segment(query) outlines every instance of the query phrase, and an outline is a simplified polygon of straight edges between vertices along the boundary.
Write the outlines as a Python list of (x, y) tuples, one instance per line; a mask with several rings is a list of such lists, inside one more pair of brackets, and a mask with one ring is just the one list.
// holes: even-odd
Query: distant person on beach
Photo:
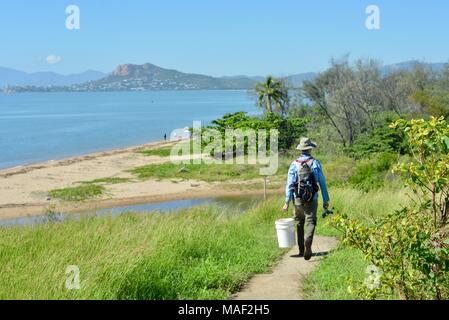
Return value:
[[(324, 210), (328, 210), (329, 206), (329, 197), (326, 182), (320, 162), (312, 157), (311, 151), (318, 146), (308, 138), (302, 138), (297, 148), (301, 153), (300, 157), (291, 164), (288, 173), (288, 179), (286, 189), (286, 201), (282, 210), (288, 213), (290, 200), (294, 202), (294, 206), (295, 220), (298, 220), (297, 232), (299, 251), (299, 257), (304, 257), (305, 260), (310, 260), (312, 256), (312, 245), (315, 229), (317, 222), (318, 196), (319, 190), (321, 189)], [(306, 233), (304, 236), (304, 228), (306, 222)]]
[(168, 140), (167, 139), (167, 134), (164, 134), (164, 141)]

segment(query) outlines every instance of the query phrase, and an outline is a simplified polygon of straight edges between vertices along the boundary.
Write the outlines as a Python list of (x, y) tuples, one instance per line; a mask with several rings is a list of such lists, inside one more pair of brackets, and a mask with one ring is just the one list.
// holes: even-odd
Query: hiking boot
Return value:
[(306, 246), (305, 252), (304, 255), (304, 259), (307, 261), (311, 259), (312, 255), (312, 251), (311, 246)]

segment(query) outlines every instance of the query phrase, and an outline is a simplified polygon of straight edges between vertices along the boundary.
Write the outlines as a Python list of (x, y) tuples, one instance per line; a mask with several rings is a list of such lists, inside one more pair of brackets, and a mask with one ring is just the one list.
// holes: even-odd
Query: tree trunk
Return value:
[(271, 114), (272, 110), (271, 97), (269, 96), (267, 96), (267, 112), (268, 110)]
[(329, 113), (326, 107), (324, 107), (320, 102), (319, 104), (318, 104), (320, 107), (325, 113), (325, 114), (337, 131), (340, 137), (343, 144), (343, 147), (346, 147), (346, 139), (345, 139), (343, 134), (335, 122), (332, 117)]

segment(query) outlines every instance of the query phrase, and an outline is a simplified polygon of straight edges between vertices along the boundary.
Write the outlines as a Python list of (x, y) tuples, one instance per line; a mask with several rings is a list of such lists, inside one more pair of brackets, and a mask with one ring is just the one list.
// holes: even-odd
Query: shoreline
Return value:
[[(158, 148), (173, 145), (179, 141), (157, 141), (144, 144), (94, 153), (52, 161), (48, 161), (39, 163), (6, 169), (0, 169), (0, 220), (8, 220), (22, 217), (43, 215), (49, 212), (75, 213), (133, 205), (191, 199), (210, 198), (221, 196), (255, 195), (263, 194), (262, 180), (260, 189), (245, 188), (244, 183), (252, 184), (256, 181), (246, 181), (240, 184), (238, 189), (223, 190), (226, 183), (208, 183), (203, 181), (189, 180), (176, 181), (151, 179), (143, 180), (136, 179), (128, 170), (141, 166), (166, 163), (170, 158), (144, 155), (138, 152), (145, 149)], [(127, 182), (116, 184), (105, 184), (106, 192), (102, 197), (88, 200), (83, 202), (64, 202), (47, 197), (50, 190), (79, 186), (84, 182), (104, 178), (125, 178)], [(280, 189), (269, 189), (268, 194), (280, 193)]]
[(69, 165), (78, 162), (100, 157), (107, 156), (129, 152), (137, 152), (143, 149), (148, 148), (162, 147), (171, 145), (176, 143), (177, 141), (173, 142), (169, 141), (155, 141), (147, 143), (138, 145), (134, 145), (126, 147), (122, 147), (101, 151), (83, 154), (75, 156), (64, 157), (60, 159), (53, 160), (49, 160), (37, 162), (11, 167), (4, 168), (0, 168), (0, 177), (6, 177), (18, 174), (21, 174), (29, 172), (33, 170), (45, 168), (52, 166), (60, 166)]
[[(222, 197), (249, 196), (263, 196), (263, 190), (258, 191), (254, 190), (224, 191), (220, 190), (221, 194), (217, 195), (218, 190), (211, 189), (211, 190), (195, 192), (187, 196), (183, 193), (157, 195), (153, 196), (117, 199), (95, 200), (89, 202), (82, 202), (71, 204), (60, 205), (56, 210), (66, 214), (83, 213), (88, 213), (100, 209), (111, 209), (115, 208), (136, 205), (153, 204), (183, 200), (189, 200)], [(26, 204), (22, 206), (0, 207), (0, 221), (12, 220), (27, 217), (34, 217), (46, 215), (45, 209), (48, 209), (48, 206), (43, 204)], [(267, 190), (267, 195), (274, 195), (283, 190)], [(21, 209), (26, 209), (27, 213), (23, 214)]]

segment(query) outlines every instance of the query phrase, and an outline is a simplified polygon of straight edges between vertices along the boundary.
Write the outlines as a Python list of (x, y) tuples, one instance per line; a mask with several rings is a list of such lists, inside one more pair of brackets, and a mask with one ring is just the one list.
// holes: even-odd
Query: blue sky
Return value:
[[(449, 2), (445, 0), (306, 0), (121, 0), (41, 0), (37, 1), (21, 0), (2, 0), (0, 6), (0, 66), (19, 69), (30, 72), (41, 71), (54, 71), (67, 74), (92, 69), (108, 72), (114, 69), (117, 64), (150, 62), (163, 67), (218, 76), (243, 74), (250, 75), (282, 75), (321, 70), (327, 67), (330, 58), (350, 53), (352, 58), (371, 57), (379, 59), (385, 63), (393, 63), (414, 59), (420, 59), (430, 62), (448, 62), (449, 55)], [(78, 5), (81, 12), (81, 30), (67, 30), (65, 26), (65, 8), (72, 3)], [(379, 6), (381, 15), (381, 30), (371, 31), (365, 28), (366, 7), (372, 4)], [(45, 59), (54, 54), (53, 61), (62, 60), (50, 65)]]

